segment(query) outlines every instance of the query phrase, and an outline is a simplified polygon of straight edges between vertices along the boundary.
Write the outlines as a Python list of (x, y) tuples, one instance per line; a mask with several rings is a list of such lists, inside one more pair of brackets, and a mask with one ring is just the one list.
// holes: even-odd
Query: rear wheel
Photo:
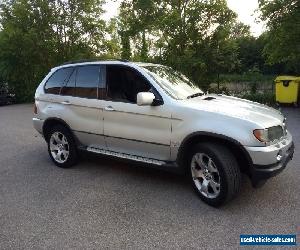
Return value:
[(68, 129), (63, 126), (59, 125), (53, 127), (50, 131), (48, 139), (48, 150), (50, 157), (55, 164), (59, 167), (64, 168), (68, 168), (72, 166), (77, 163), (78, 159), (77, 151), (75, 141), (71, 133)]
[(230, 200), (239, 192), (241, 181), (241, 174), (236, 159), (228, 149), (218, 144), (210, 143), (200, 143), (195, 146), (189, 158), (189, 173), (192, 184), (197, 193), (203, 201), (212, 206), (219, 206)]

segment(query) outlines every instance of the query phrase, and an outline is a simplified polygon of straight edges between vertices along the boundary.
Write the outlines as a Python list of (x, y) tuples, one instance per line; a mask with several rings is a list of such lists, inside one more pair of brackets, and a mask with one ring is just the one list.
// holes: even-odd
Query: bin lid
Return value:
[(300, 79), (300, 77), (292, 76), (278, 76), (277, 78), (276, 76), (275, 82), (282, 81), (299, 81)]

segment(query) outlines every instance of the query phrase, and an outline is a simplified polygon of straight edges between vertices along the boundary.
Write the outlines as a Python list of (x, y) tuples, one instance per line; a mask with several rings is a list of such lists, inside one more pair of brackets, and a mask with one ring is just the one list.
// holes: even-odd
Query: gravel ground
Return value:
[(100, 249), (104, 248), (149, 249), (157, 248), (162, 249), (239, 249), (239, 234), (296, 234), (300, 221), (300, 187), (299, 183), (300, 169), (300, 109), (286, 108), (282, 111), (288, 116), (288, 126), (293, 135), (296, 148), (294, 160), (290, 163), (285, 171), (270, 180), (266, 185), (259, 189), (253, 189), (249, 180), (245, 177), (240, 195), (229, 204), (218, 209), (210, 207), (201, 202), (185, 179), (181, 176), (117, 161), (95, 157), (85, 157), (78, 165), (71, 169), (60, 169), (54, 166), (48, 156), (45, 142), (32, 127), (32, 105), (13, 105), (0, 108), (0, 249)]

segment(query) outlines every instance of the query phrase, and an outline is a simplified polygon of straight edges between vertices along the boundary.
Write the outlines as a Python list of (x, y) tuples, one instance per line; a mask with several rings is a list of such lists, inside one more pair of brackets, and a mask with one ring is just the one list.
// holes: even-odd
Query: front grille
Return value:
[(280, 139), (284, 135), (284, 131), (282, 127), (282, 126), (277, 125), (279, 126), (270, 127), (268, 130), (268, 132), (269, 140), (272, 141)]

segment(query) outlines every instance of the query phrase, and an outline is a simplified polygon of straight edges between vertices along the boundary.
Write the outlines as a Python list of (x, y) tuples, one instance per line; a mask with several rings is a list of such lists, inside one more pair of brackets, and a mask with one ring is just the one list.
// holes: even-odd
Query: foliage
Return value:
[(258, 82), (256, 83), (265, 82), (269, 82), (273, 84), (274, 80), (276, 77), (276, 75), (268, 75), (262, 74), (258, 72), (254, 72), (250, 70), (250, 71), (242, 73), (243, 74), (221, 74), (220, 77), (220, 82), (223, 83), (228, 83), (232, 82), (237, 83), (241, 83)]
[(35, 88), (42, 78), (48, 72), (51, 67), (71, 59), (92, 57), (95, 53), (99, 53), (101, 49), (102, 41), (104, 37), (103, 28), (105, 24), (99, 17), (102, 12), (102, 0), (87, 0), (83, 1), (77, 0), (61, 1), (31, 0), (33, 1), (19, 0), (13, 1), (3, 1), (1, 7), (1, 22), (2, 30), (0, 33), (0, 68), (1, 77), (8, 81), (10, 85), (14, 88), (18, 101), (25, 101), (32, 100)]
[[(30, 0), (2, 0), (0, 6), (0, 82), (8, 83), (10, 88), (14, 89), (20, 102), (32, 100), (36, 86), (51, 68), (64, 62), (76, 59), (88, 59), (92, 58), (107, 59), (119, 58), (165, 64), (183, 72), (204, 89), (208, 89), (209, 84), (216, 83), (219, 88), (223, 83), (238, 82), (251, 82), (251, 94), (248, 98), (253, 98), (260, 82), (273, 82), (275, 75), (283, 73), (299, 73), (300, 67), (300, 26), (299, 1), (293, 0), (260, 0), (261, 19), (267, 23), (268, 31), (257, 38), (252, 36), (248, 26), (238, 21), (235, 13), (229, 9), (225, 0), (122, 0), (118, 16), (106, 22), (102, 19), (104, 0)], [(227, 89), (217, 89), (223, 93)]]
[(256, 102), (264, 104), (271, 105), (271, 106), (275, 104), (275, 94), (273, 91), (263, 92), (254, 91), (252, 90), (252, 86), (256, 86), (257, 87), (258, 86), (250, 82), (249, 84), (251, 89), (248, 91), (239, 92), (230, 90), (225, 86), (227, 85), (221, 85), (220, 89), (219, 87), (218, 89), (216, 85), (212, 84), (210, 88), (206, 90), (210, 93), (214, 93), (219, 94), (230, 95)]
[(259, 0), (259, 4), (261, 12), (261, 19), (266, 22), (269, 30), (267, 34), (267, 42), (264, 48), (264, 52), (270, 64), (278, 63), (282, 63), (286, 64), (286, 71), (293, 73), (299, 73), (300, 69), (300, 48), (299, 44), (300, 40), (300, 2), (297, 0)]
[[(232, 25), (236, 23), (236, 15), (227, 6), (226, 1), (222, 0), (202, 0), (180, 1), (166, 0), (162, 1), (154, 0), (127, 0), (122, 2), (119, 20), (122, 27), (122, 32), (126, 31), (130, 40), (137, 44), (136, 48), (131, 50), (133, 58), (144, 60), (146, 59), (167, 64), (182, 71), (191, 77), (200, 84), (214, 77), (218, 74), (234, 70), (237, 63), (237, 48), (236, 44), (230, 37)], [(123, 46), (123, 55), (128, 54), (129, 46)], [(137, 45), (142, 43), (142, 47)]]
[(271, 106), (275, 104), (275, 97), (274, 93), (270, 92), (266, 92), (268, 93), (249, 93), (238, 95), (238, 97), (252, 101), (264, 104)]

